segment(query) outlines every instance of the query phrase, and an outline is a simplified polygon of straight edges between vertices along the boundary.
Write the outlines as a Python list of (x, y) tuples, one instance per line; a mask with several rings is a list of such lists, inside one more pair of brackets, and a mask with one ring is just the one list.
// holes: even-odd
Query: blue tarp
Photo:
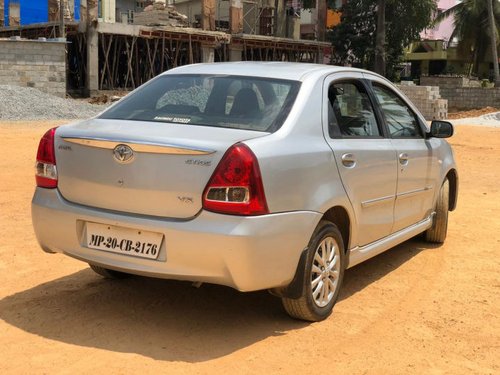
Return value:
[[(10, 0), (5, 0), (4, 3), (4, 24), (5, 26), (9, 26), (9, 6)], [(2, 0), (0, 0), (0, 1), (4, 1)]]
[(80, 19), (80, 0), (74, 0), (74, 19), (75, 21), (79, 21)]
[(48, 1), (32, 0), (20, 0), (20, 5), (21, 9), (20, 12), (20, 16), (21, 25), (27, 25), (31, 24), (38, 23), (48, 22)]
[[(20, 4), (20, 18), (21, 25), (27, 25), (37, 23), (41, 23), (48, 22), (48, 0), (0, 0), (0, 1), (4, 1), (4, 12), (5, 26), (9, 26), (9, 3), (16, 3)], [(75, 21), (80, 21), (80, 0), (74, 0), (74, 17)]]

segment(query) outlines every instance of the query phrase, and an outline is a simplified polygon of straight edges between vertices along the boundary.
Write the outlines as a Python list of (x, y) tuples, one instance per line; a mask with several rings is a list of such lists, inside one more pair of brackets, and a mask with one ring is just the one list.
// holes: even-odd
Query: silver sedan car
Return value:
[(447, 230), (448, 211), (456, 209), (458, 177), (452, 150), (444, 139), (454, 132), (449, 122), (435, 121), (429, 127), (414, 105), (386, 79), (368, 71), (314, 64), (241, 62), (191, 65), (172, 69), (145, 84), (93, 119), (51, 129), (41, 139), (36, 160), (36, 189), (32, 203), (33, 226), (42, 249), (50, 253), (62, 253), (88, 263), (93, 270), (106, 277), (122, 277), (128, 274), (220, 284), (242, 291), (268, 290), (282, 299), (285, 310), (293, 317), (316, 322), (329, 316), (337, 299), (345, 270), (421, 233), (429, 242), (444, 242)]

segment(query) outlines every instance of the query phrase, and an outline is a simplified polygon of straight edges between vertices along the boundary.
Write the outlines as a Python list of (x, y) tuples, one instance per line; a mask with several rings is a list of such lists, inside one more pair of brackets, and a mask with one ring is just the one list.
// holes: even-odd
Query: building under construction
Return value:
[(69, 91), (92, 94), (100, 90), (126, 90), (133, 89), (164, 71), (180, 65), (202, 62), (233, 61), (249, 60), (266, 61), (324, 62), (324, 56), (330, 53), (330, 44), (318, 41), (300, 39), (300, 23), (299, 12), (301, 1), (293, 0), (179, 0), (150, 1), (129, 0), (0, 0), (0, 37), (18, 36), (29, 39), (46, 38), (67, 38), (67, 86)]

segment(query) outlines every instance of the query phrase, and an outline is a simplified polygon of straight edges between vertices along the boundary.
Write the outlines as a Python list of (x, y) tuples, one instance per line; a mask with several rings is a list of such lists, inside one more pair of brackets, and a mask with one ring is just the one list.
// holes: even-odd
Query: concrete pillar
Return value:
[(203, 45), (201, 46), (202, 58), (202, 62), (205, 63), (213, 63), (214, 61), (214, 56), (215, 52), (214, 51), (214, 47), (211, 45)]
[(329, 64), (330, 62), (329, 60), (325, 61), (325, 52), (324, 48), (326, 47), (321, 46), (318, 52), (317, 61), (317, 63), (322, 64)]
[(0, 27), (3, 27), (4, 25), (4, 2), (0, 0)]
[(229, 19), (229, 32), (232, 34), (241, 34), (243, 31), (243, 4), (242, 0), (230, 0)]
[(104, 22), (111, 23), (115, 23), (116, 19), (116, 0), (101, 0), (102, 4), (102, 18)]
[(88, 24), (94, 24), (96, 27), (98, 20), (98, 0), (86, 0), (85, 3), (86, 3), (86, 7), (85, 11), (86, 11), (85, 17), (87, 21)]
[(299, 40), (300, 38), (300, 18), (293, 15), (294, 16), (288, 16), (288, 28), (287, 37), (292, 39)]
[(61, 38), (66, 38), (65, 21), (65, 16), (64, 18), (65, 11), (65, 7), (66, 3), (62, 0), (61, 0), (59, 6), (59, 32), (58, 37)]
[(276, 10), (275, 23), (276, 21), (275, 30), (275, 36), (278, 37), (285, 37), (286, 35), (286, 18), (285, 1), (283, 0), (276, 0), (276, 5), (275, 12)]
[(48, 0), (48, 21), (51, 22), (55, 22), (59, 20), (59, 0)]
[(80, 16), (79, 27), (79, 31), (86, 31), (87, 17), (87, 0), (80, 0)]
[(9, 8), (9, 26), (19, 26), (20, 24), (20, 3), (10, 3), (8, 4)]
[(202, 18), (201, 23), (203, 31), (204, 30), (215, 31), (215, 9), (216, 7), (215, 0), (201, 0), (202, 10)]
[(86, 87), (87, 95), (91, 96), (96, 93), (99, 89), (99, 42), (97, 26), (98, 9), (97, 4), (97, 0), (87, 0), (87, 66)]
[(241, 46), (230, 45), (229, 48), (229, 61), (242, 61), (242, 57), (243, 49)]

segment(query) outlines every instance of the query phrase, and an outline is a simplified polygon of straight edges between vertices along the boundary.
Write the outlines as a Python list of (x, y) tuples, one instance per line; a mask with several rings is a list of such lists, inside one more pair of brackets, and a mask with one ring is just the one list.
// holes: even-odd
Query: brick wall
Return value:
[(425, 86), (438, 86), (441, 88), (446, 88), (469, 87), (481, 87), (481, 82), (476, 79), (472, 79), (467, 77), (455, 76), (420, 76), (420, 85)]
[(434, 86), (417, 86), (411, 83), (402, 84), (397, 86), (413, 103), (427, 120), (442, 120), (447, 119), (448, 111), (448, 102), (446, 99), (442, 99), (440, 93), (440, 87)]
[(471, 80), (465, 77), (434, 77), (421, 77), (420, 81), (421, 85), (438, 85), (440, 89), (440, 93), (443, 98), (447, 99), (449, 108), (464, 110), (483, 108), (488, 106), (500, 108), (500, 87), (490, 88), (484, 88), (480, 87), (480, 82), (476, 80)]
[(500, 108), (500, 87), (490, 88), (456, 87), (458, 88), (447, 88), (441, 89), (441, 93), (444, 98), (447, 98), (450, 108), (465, 110), (483, 108), (487, 106)]
[(64, 42), (54, 41), (43, 41), (12, 39), (0, 39), (0, 85), (15, 85), (27, 87), (33, 87), (45, 92), (61, 97), (65, 97), (66, 93), (66, 46)]

